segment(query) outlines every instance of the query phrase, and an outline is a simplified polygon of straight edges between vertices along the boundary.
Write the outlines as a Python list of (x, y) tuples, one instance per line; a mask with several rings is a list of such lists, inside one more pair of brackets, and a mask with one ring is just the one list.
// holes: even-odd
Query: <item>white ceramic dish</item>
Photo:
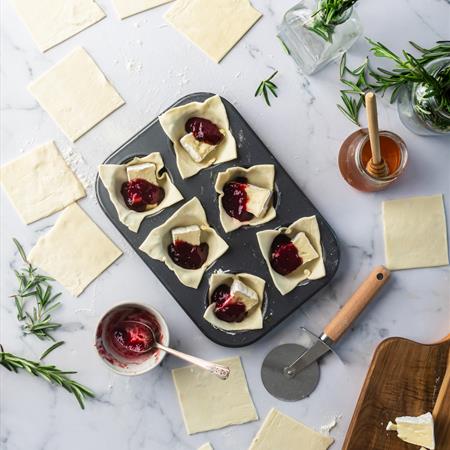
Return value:
[(160, 313), (153, 307), (141, 303), (129, 302), (124, 302), (117, 305), (107, 311), (100, 319), (97, 326), (95, 338), (95, 345), (100, 358), (111, 370), (118, 374), (128, 376), (136, 376), (150, 371), (159, 365), (166, 355), (166, 351), (158, 350), (152, 354), (142, 362), (123, 364), (114, 361), (114, 357), (109, 352), (107, 348), (104, 344), (104, 332), (107, 327), (109, 319), (116, 313), (122, 309), (129, 308), (137, 308), (148, 312), (156, 318), (160, 327), (162, 338), (160, 343), (166, 346), (169, 345), (170, 338), (167, 323)]

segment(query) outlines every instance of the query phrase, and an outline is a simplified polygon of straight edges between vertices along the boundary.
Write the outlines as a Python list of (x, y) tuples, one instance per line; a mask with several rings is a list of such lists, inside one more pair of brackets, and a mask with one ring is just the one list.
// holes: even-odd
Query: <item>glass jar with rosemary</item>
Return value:
[(425, 79), (421, 82), (410, 83), (402, 88), (399, 94), (397, 103), (399, 116), (403, 124), (413, 132), (419, 135), (437, 135), (450, 133), (450, 56), (444, 57), (428, 63), (423, 66), (424, 71), (431, 77), (429, 79)]
[(381, 43), (367, 38), (374, 56), (388, 60), (393, 66), (389, 69), (382, 67), (375, 68), (368, 58), (356, 69), (347, 68), (345, 54), (342, 58), (340, 68), (340, 78), (345, 87), (341, 92), (342, 103), (337, 107), (353, 122), (359, 126), (360, 109), (364, 106), (364, 94), (370, 90), (384, 94), (390, 92), (390, 103), (397, 103), (399, 116), (403, 124), (413, 132), (420, 135), (441, 135), (450, 133), (450, 41), (439, 41), (432, 48), (424, 48), (410, 40), (410, 44), (418, 54), (414, 55), (404, 50), (398, 55)]
[(362, 25), (353, 7), (357, 0), (303, 0), (286, 12), (279, 30), (279, 36), (285, 48), (294, 59), (302, 71), (307, 75), (313, 74), (332, 61), (338, 58), (349, 49), (362, 34)]

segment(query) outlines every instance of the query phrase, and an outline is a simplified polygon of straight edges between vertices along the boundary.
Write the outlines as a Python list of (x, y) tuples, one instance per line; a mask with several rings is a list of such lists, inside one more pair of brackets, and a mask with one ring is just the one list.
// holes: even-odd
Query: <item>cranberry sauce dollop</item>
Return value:
[(247, 314), (245, 305), (240, 302), (236, 302), (234, 298), (230, 294), (230, 290), (229, 286), (222, 284), (216, 288), (211, 297), (211, 302), (216, 304), (215, 305), (214, 313), (217, 318), (226, 322), (239, 322), (243, 321)]
[(164, 199), (165, 195), (164, 189), (151, 183), (145, 179), (137, 178), (123, 183), (121, 189), (121, 193), (128, 208), (138, 212), (142, 212), (146, 210), (146, 206), (149, 205), (159, 204)]
[(276, 237), (272, 243), (270, 251), (270, 262), (273, 269), (278, 273), (282, 275), (287, 275), (297, 269), (302, 263), (302, 259), (299, 255), (297, 249), (289, 237), (284, 234), (281, 234)]
[(187, 242), (180, 240), (176, 240), (175, 243), (171, 243), (168, 247), (168, 251), (169, 255), (174, 262), (174, 263), (183, 268), (192, 270), (199, 269), (204, 264), (207, 259), (209, 251), (209, 247), (207, 243), (202, 243), (199, 245), (193, 245)]
[(204, 142), (210, 145), (216, 145), (220, 143), (224, 136), (219, 129), (214, 123), (207, 119), (196, 117), (192, 117), (186, 122), (185, 127), (186, 132), (193, 133), (195, 139), (201, 142)]
[[(102, 333), (103, 350), (108, 352), (104, 357), (108, 356), (107, 360), (113, 364), (122, 365), (121, 361), (117, 361), (118, 357), (122, 360), (131, 363), (141, 363), (159, 350), (152, 347), (154, 343), (154, 335), (157, 342), (161, 342), (162, 338), (162, 334), (160, 324), (154, 315), (145, 309), (131, 306), (126, 306), (121, 308), (110, 316), (104, 319), (106, 327)], [(99, 340), (97, 338), (97, 348), (99, 348), (98, 344)], [(149, 328), (154, 332), (152, 333)]]
[(240, 177), (225, 184), (223, 188), (222, 206), (228, 215), (242, 222), (250, 221), (254, 216), (253, 214), (247, 211), (246, 206), (248, 201), (248, 197), (246, 192), (247, 178)]

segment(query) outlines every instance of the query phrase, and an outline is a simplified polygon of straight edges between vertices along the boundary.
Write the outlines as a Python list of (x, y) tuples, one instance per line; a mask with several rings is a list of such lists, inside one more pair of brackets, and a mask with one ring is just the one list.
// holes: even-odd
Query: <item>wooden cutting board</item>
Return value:
[(432, 345), (425, 345), (401, 338), (390, 338), (382, 342), (376, 350), (357, 403), (342, 450), (418, 450), (419, 447), (404, 442), (397, 438), (397, 432), (389, 432), (385, 430), (387, 423), (399, 416), (417, 416), (427, 412), (432, 412), (435, 420), (436, 450), (450, 450), (450, 334), (444, 340)]

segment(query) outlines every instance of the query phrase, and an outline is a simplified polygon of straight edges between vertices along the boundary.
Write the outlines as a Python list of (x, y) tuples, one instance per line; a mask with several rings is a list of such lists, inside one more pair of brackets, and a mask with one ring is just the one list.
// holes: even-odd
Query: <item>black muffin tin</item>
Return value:
[[(138, 232), (134, 233), (121, 223), (107, 191), (97, 176), (96, 183), (97, 198), (104, 212), (146, 264), (165, 286), (182, 308), (206, 336), (217, 344), (230, 347), (239, 347), (251, 344), (266, 334), (286, 318), (302, 304), (330, 282), (339, 265), (339, 248), (334, 232), (317, 209), (294, 182), (241, 116), (233, 105), (222, 98), (238, 148), (238, 159), (203, 170), (193, 177), (183, 180), (178, 171), (172, 144), (164, 132), (157, 118), (106, 159), (105, 164), (123, 164), (137, 156), (143, 156), (153, 152), (160, 152), (166, 168), (174, 183), (183, 195), (185, 200), (167, 208), (159, 214), (146, 218), (142, 223)], [(188, 200), (195, 196), (199, 198), (206, 212), (209, 223), (229, 245), (228, 251), (221, 257), (205, 273), (197, 290), (184, 286), (164, 263), (153, 259), (138, 249), (152, 229), (160, 225)], [(316, 215), (319, 224), (326, 271), (326, 276), (321, 279), (307, 282), (283, 297), (275, 287), (259, 248), (255, 232), (289, 225), (300, 217)], [(255, 227), (244, 227), (229, 233), (224, 233), (219, 219), (218, 200), (214, 185), (218, 173), (232, 166), (250, 167), (258, 164), (273, 164), (275, 168), (276, 209), (277, 217), (268, 223)], [(266, 280), (265, 298), (263, 308), (264, 320), (263, 329), (241, 332), (225, 332), (217, 329), (202, 318), (208, 303), (209, 276), (219, 269), (235, 273), (244, 272), (256, 275)], [(213, 95), (209, 93), (194, 93), (179, 100), (169, 108), (195, 101), (203, 101)]]

